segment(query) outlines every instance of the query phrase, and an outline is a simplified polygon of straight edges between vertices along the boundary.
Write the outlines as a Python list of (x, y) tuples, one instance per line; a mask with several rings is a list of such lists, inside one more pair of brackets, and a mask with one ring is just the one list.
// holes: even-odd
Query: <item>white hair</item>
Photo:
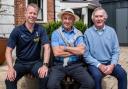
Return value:
[(97, 9), (96, 7), (92, 13), (91, 19), (93, 20), (96, 12), (99, 11), (103, 11), (103, 14), (106, 20), (108, 17), (107, 12), (105, 11), (106, 10), (101, 7), (97, 7)]

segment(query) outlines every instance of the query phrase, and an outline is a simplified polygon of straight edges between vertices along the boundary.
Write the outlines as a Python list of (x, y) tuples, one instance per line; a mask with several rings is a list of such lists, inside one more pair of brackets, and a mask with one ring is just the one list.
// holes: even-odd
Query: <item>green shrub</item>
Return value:
[(87, 27), (86, 23), (85, 25), (83, 21), (78, 21), (74, 23), (74, 26), (83, 33), (84, 33)]
[(58, 28), (60, 25), (61, 27), (61, 22), (59, 21), (55, 21), (57, 22), (54, 21), (44, 24), (43, 25), (46, 30), (49, 37), (51, 37), (52, 32)]
[[(51, 22), (44, 24), (43, 25), (46, 30), (49, 37), (50, 39), (51, 37), (51, 35), (53, 31), (57, 29), (57, 28), (61, 26), (62, 22), (61, 24), (61, 21), (51, 21)], [(83, 23), (85, 22), (80, 21), (78, 21), (74, 23), (74, 26), (83, 33), (84, 33), (85, 29), (86, 31), (87, 25)]]

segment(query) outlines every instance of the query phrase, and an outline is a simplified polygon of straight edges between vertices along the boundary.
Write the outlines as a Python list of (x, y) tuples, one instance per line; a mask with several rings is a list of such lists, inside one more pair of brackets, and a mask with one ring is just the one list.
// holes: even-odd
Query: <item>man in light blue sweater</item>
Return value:
[(86, 30), (84, 34), (85, 40), (84, 38), (86, 45), (86, 50), (84, 54), (84, 58), (86, 62), (88, 65), (88, 69), (95, 81), (95, 84), (96, 88), (94, 89), (102, 89), (101, 85), (101, 81), (105, 74), (106, 75), (112, 75), (116, 77), (118, 81), (118, 89), (127, 89), (127, 75), (124, 69), (118, 64), (119, 54), (119, 44), (118, 39), (116, 33), (114, 29), (106, 25), (105, 26), (105, 22), (108, 16), (106, 12), (103, 8), (99, 7), (95, 9), (92, 14), (92, 20), (94, 24), (94, 25)]

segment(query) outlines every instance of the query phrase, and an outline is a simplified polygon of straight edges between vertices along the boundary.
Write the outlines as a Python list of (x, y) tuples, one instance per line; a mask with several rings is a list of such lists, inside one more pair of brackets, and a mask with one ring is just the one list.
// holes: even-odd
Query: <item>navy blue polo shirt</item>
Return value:
[(47, 34), (43, 27), (37, 24), (34, 25), (34, 29), (33, 32), (28, 31), (28, 30), (25, 25), (26, 24), (24, 24), (19, 26), (15, 28), (14, 28), (10, 35), (9, 40), (7, 46), (13, 49), (16, 47), (16, 52), (17, 60), (21, 61), (22, 62), (33, 62), (41, 59), (40, 53), (41, 51), (41, 46), (45, 44), (48, 44), (49, 42)]

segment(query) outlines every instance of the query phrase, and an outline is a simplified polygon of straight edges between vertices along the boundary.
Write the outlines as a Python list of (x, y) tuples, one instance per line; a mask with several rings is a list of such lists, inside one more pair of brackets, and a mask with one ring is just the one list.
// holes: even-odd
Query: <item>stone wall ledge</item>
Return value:
[[(31, 79), (25, 76), (21, 78), (18, 82), (18, 89), (38, 89), (38, 84), (36, 79)], [(102, 81), (102, 86), (103, 88), (101, 89), (118, 89), (117, 85), (118, 85), (117, 79), (115, 77), (108, 75), (104, 77)], [(121, 64), (123, 68), (124, 68), (127, 73), (128, 73), (128, 47), (125, 48), (124, 46), (122, 49), (121, 47), (121, 52), (119, 64)], [(3, 64), (5, 65), (0, 65), (0, 89), (6, 89), (5, 85), (5, 81), (4, 83), (6, 77), (7, 65)]]

